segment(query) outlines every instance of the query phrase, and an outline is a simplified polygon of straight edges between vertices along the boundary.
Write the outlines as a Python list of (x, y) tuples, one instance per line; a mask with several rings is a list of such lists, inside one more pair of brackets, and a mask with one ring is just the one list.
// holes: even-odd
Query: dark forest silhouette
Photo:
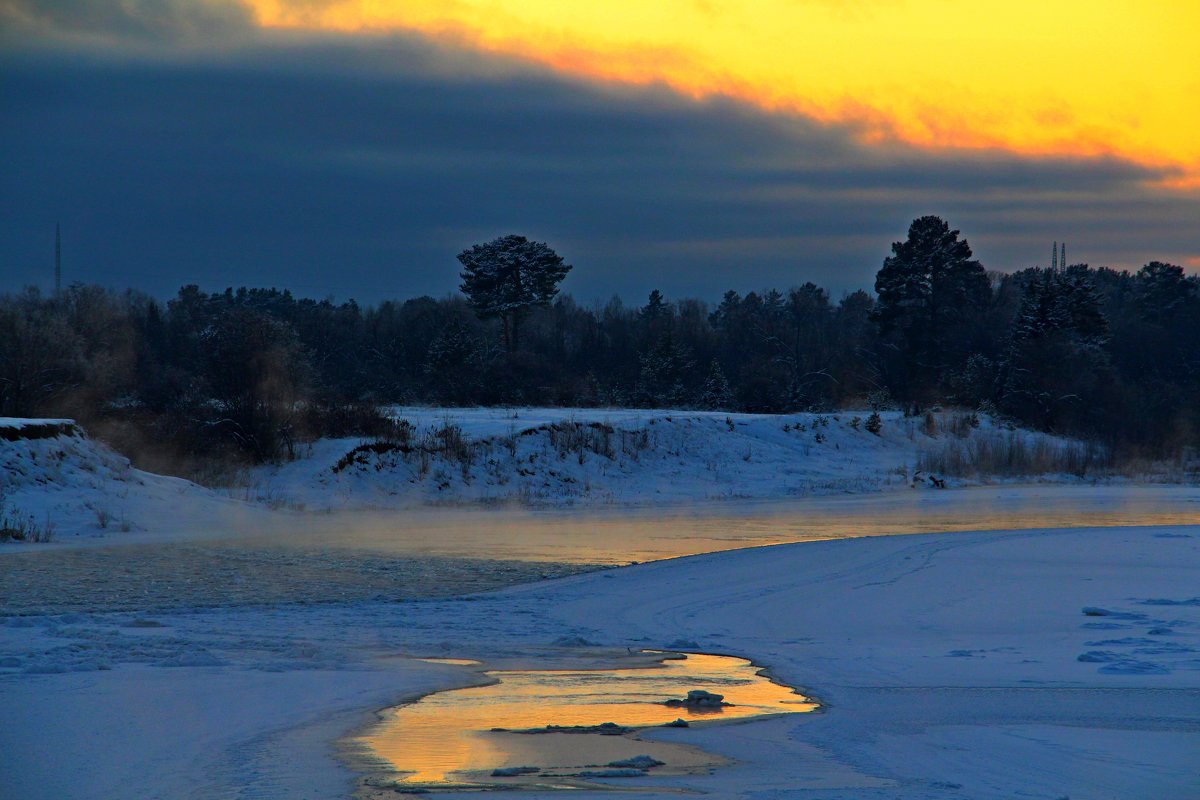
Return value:
[[(298, 441), (321, 435), (382, 435), (389, 424), (376, 407), (393, 403), (673, 407), (768, 412), (857, 407), (896, 407), (915, 412), (940, 404), (980, 409), (1038, 429), (1098, 440), (1125, 454), (1164, 457), (1200, 440), (1200, 279), (1173, 265), (1153, 261), (1134, 273), (1078, 264), (991, 274), (974, 258), (967, 242), (938, 217), (915, 219), (905, 240), (894, 244), (877, 277), (874, 296), (860, 290), (835, 300), (811, 282), (784, 291), (728, 292), (715, 304), (651, 292), (644, 306), (627, 306), (618, 299), (587, 308), (555, 289), (568, 268), (549, 248), (536, 254), (555, 274), (524, 290), (527, 303), (505, 307), (503, 298), (421, 297), (372, 306), (297, 298), (285, 290), (240, 288), (210, 295), (190, 285), (165, 304), (138, 293), (75, 285), (52, 297), (33, 290), (0, 296), (0, 415), (73, 417), (124, 449), (173, 457), (230, 456), (258, 461), (287, 458)], [(467, 257), (463, 290), (479, 278)]]

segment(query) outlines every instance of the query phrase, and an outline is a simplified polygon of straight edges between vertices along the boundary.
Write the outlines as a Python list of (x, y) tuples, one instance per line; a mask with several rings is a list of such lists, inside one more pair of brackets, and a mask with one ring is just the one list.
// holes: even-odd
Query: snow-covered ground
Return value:
[[(407, 451), (381, 448), (333, 467), (362, 441), (321, 442), (300, 462), (259, 470), (238, 497), (140, 471), (63, 421), (0, 421), (0, 486), (10, 507), (56, 526), (56, 545), (0, 545), (0, 796), (23, 798), (343, 798), (356, 785), (337, 744), (383, 707), (418, 694), (475, 681), (468, 668), (417, 661), (402, 656), (465, 657), (504, 667), (542, 667), (621, 659), (628, 649), (682, 647), (748, 657), (824, 703), (820, 713), (738, 725), (655, 731), (738, 760), (713, 774), (655, 781), (724, 798), (1196, 798), (1200, 793), (1200, 531), (1194, 486), (1104, 485), (1045, 475), (1047, 483), (939, 490), (912, 477), (921, 450), (1010, 435), (1049, 451), (1070, 443), (991, 427), (924, 432), (921, 421), (885, 415), (880, 437), (847, 415), (770, 417), (682, 412), (396, 410), (414, 425)], [(532, 561), (616, 563), (789, 540), (993, 526), (1032, 530), (840, 539), (712, 553), (528, 584), (560, 568)], [(446, 595), (516, 583), (528, 585), (463, 598)], [(1044, 525), (1152, 525), (1037, 530)], [(579, 638), (598, 647), (556, 645)]]
[(202, 529), (233, 508), (231, 504), (203, 488), (182, 479), (158, 475), (132, 468), (129, 460), (91, 438), (70, 420), (0, 418), (0, 511), (4, 515), (27, 523), (36, 530), (49, 532), (51, 541), (90, 539), (136, 531), (154, 531), (160, 539), (172, 531)]
[[(411, 427), (403, 440), (326, 439), (315, 442), (295, 462), (251, 469), (236, 488), (212, 491), (183, 480), (143, 472), (66, 420), (0, 419), (0, 500), (7, 510), (62, 542), (176, 540), (291, 526), (277, 511), (413, 510), (445, 507), (484, 508), (695, 509), (698, 504), (794, 501), (798, 499), (905, 490), (936, 491), (932, 478), (944, 479), (950, 489), (979, 483), (918, 470), (923, 454), (1001, 445), (1045, 456), (1078, 448), (1075, 443), (1042, 434), (1002, 428), (985, 418), (972, 428), (961, 413), (935, 414), (932, 428), (921, 419), (884, 412), (878, 435), (867, 430), (865, 413), (758, 415), (655, 410), (394, 408), (393, 413)], [(1070, 475), (1042, 470), (995, 479), (995, 483), (1032, 482), (1077, 485), (1088, 483)]]
[[(929, 474), (918, 472), (921, 454), (951, 447), (969, 448), (984, 440), (1019, 443), (1026, 448), (1055, 452), (1077, 446), (1064, 439), (1026, 431), (1003, 429), (984, 417), (972, 428), (965, 414), (950, 412), (932, 415), (933, 424), (884, 411), (878, 433), (867, 430), (868, 412), (773, 415), (664, 410), (515, 408), (509, 409), (441, 409), (397, 407), (391, 413), (411, 426), (409, 437), (392, 444), (349, 439), (318, 441), (305, 457), (285, 465), (257, 470), (254, 479), (275, 501), (308, 508), (370, 507), (401, 508), (432, 504), (513, 503), (536, 506), (639, 506), (753, 499), (779, 499), (886, 490), (917, 485), (933, 487)], [(1020, 477), (1072, 482), (1070, 475), (1042, 471)], [(963, 485), (963, 480), (949, 479), (948, 485)]]
[(469, 668), (407, 660), (397, 655), (472, 657), (490, 664), (548, 666), (597, 657), (593, 649), (555, 646), (565, 636), (597, 642), (599, 655), (614, 659), (627, 648), (664, 648), (684, 639), (702, 650), (748, 657), (825, 704), (822, 712), (737, 725), (657, 730), (651, 735), (694, 744), (738, 760), (708, 776), (648, 779), (653, 785), (692, 789), (722, 798), (1195, 798), (1200, 787), (1200, 527), (1153, 527), (1002, 532), (869, 538), (755, 548), (609, 570), (457, 600), (296, 605), (156, 614), (101, 612), (9, 618), (0, 623), (1, 784), (11, 796), (25, 798), (347, 798), (355, 779), (339, 761), (337, 739), (370, 718), (370, 711), (419, 693), (473, 681)]

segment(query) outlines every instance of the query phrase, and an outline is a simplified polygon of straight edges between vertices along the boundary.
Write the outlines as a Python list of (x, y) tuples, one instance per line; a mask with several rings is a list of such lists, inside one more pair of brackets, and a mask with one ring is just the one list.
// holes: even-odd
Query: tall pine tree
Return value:
[(460, 288), (480, 318), (497, 318), (501, 319), (503, 342), (510, 353), (518, 349), (520, 324), (535, 307), (549, 305), (558, 292), (558, 285), (572, 268), (545, 243), (532, 241), (523, 236), (507, 235), (483, 244), (477, 244), (459, 253), (457, 257), (463, 266)]
[(923, 216), (911, 222), (906, 241), (893, 243), (892, 252), (877, 274), (875, 288), (879, 299), (873, 316), (885, 341), (885, 367), (893, 393), (903, 399), (928, 399), (960, 369), (979, 338), (979, 322), (992, 294), (984, 267), (973, 256), (969, 243), (938, 216)]

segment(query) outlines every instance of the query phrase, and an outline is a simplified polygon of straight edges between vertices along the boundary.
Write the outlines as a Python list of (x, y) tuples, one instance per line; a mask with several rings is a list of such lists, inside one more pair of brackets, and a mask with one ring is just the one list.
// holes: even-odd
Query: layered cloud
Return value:
[(0, 0), (0, 35), (27, 43), (31, 37), (71, 38), (154, 43), (176, 43), (181, 41), (212, 42), (252, 31), (258, 24), (251, 7), (240, 0)]
[(1200, 175), (1200, 63), (1195, 46), (1200, 34), (1200, 5), (1193, 0), (1058, 0), (618, 0), (409, 0), (391, 3), (374, 0), (249, 0), (261, 26), (344, 31), (406, 30), (492, 52), (523, 57), (568, 74), (638, 85), (661, 83), (692, 97), (730, 96), (769, 110), (797, 113), (818, 121), (852, 124), (864, 141), (894, 140), (929, 148), (993, 148), (1034, 155), (1112, 155), (1145, 164), (1177, 167), (1190, 179)]
[(1020, 154), (1082, 156), (1109, 155), (1178, 172), (1177, 183), (1200, 179), (1200, 60), (1195, 54), (1200, 33), (1200, 6), (1193, 0), (1059, 0), (605, 0), (404, 0), (0, 0), (0, 19), (8, 26), (88, 35), (97, 33), (199, 40), (256, 28), (355, 33), (409, 32), (476, 51), (517, 57), (569, 75), (632, 85), (662, 84), (691, 98), (732, 97), (762, 108), (852, 126), (862, 141), (896, 141), (927, 148), (999, 149)]
[(287, 285), (305, 293), (371, 299), (455, 290), (458, 249), (489, 237), (513, 231), (548, 240), (577, 265), (566, 287), (583, 298), (641, 297), (651, 288), (703, 296), (814, 280), (838, 290), (868, 287), (890, 244), (918, 214), (941, 213), (968, 236), (988, 267), (1006, 269), (1047, 261), (1050, 241), (1068, 239), (1073, 258), (1133, 268), (1153, 258), (1187, 263), (1200, 252), (1200, 200), (1194, 190), (1163, 188), (1182, 174), (1177, 162), (1085, 150), (1034, 156), (1011, 147), (930, 146), (896, 135), (872, 136), (861, 118), (837, 120), (770, 107), (729, 90), (697, 99), (669, 82), (609, 80), (478, 46), (460, 34), (397, 33), (394, 19), (372, 32), (327, 32), (329, 4), (292, 5), (287, 23), (303, 30), (263, 29), (264, 17), (236, 3), (81, 3), (91, 16), (73, 17), (62, 3), (0, 0), (0, 25), (12, 38), (3, 55), (0, 142), (0, 265), (5, 288), (46, 280), (53, 252), (53, 225), (63, 222), (67, 277), (169, 293), (183, 283)]

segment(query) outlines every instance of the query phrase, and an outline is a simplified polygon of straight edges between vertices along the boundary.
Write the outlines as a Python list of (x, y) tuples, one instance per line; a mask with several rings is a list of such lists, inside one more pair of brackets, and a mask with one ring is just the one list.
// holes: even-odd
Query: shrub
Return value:
[(368, 403), (342, 403), (332, 402), (307, 406), (304, 416), (304, 432), (311, 437), (345, 438), (359, 436), (388, 441), (407, 443), (411, 438), (413, 427), (407, 420), (397, 419), (389, 415), (376, 405)]
[(927, 436), (932, 438), (937, 436), (938, 428), (937, 419), (932, 411), (927, 411), (924, 416), (922, 424), (922, 432)]
[(552, 446), (557, 450), (560, 459), (572, 454), (577, 455), (582, 464), (585, 452), (591, 452), (611, 460), (614, 456), (612, 438), (615, 430), (607, 424), (596, 422), (585, 424), (577, 422), (565, 421), (545, 426)]
[(0, 542), (15, 541), (22, 541), (36, 543), (47, 543), (53, 539), (54, 525), (48, 520), (42, 525), (37, 525), (32, 516), (26, 516), (9, 507), (6, 497), (0, 493)]
[(1067, 474), (1082, 477), (1113, 465), (1111, 455), (1107, 449), (1096, 443), (1060, 440), (1045, 436), (1030, 436), (1019, 431), (988, 431), (965, 439), (947, 440), (934, 447), (923, 448), (918, 455), (918, 471), (961, 477), (1015, 477), (1045, 474)]
[(968, 413), (957, 413), (944, 415), (942, 421), (944, 426), (955, 436), (959, 438), (965, 438), (981, 426), (979, 415), (975, 412)]

